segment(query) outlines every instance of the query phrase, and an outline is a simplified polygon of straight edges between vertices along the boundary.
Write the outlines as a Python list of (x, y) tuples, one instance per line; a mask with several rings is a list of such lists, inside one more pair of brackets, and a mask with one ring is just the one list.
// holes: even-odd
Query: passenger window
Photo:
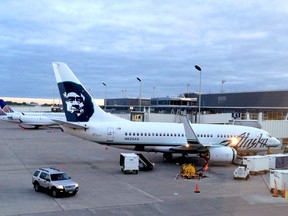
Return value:
[(46, 173), (42, 172), (40, 175), (40, 178), (46, 180), (47, 180), (48, 176)]
[(34, 176), (37, 177), (38, 176), (40, 171), (35, 171)]

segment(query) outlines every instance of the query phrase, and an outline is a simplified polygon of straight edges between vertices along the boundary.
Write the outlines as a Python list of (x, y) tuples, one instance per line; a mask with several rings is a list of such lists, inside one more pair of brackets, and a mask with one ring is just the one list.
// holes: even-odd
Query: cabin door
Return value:
[(114, 140), (114, 128), (110, 127), (108, 127), (107, 130), (107, 141), (109, 142), (113, 142)]

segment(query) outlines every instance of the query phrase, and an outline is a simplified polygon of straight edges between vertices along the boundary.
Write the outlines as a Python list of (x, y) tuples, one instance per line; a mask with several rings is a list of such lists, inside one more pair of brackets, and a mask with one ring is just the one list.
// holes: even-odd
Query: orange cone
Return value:
[(198, 186), (198, 180), (196, 180), (195, 191), (193, 192), (197, 193), (200, 193)]
[(273, 197), (278, 197), (278, 190), (275, 188), (274, 187), (273, 193)]
[(277, 187), (276, 180), (274, 180), (274, 185), (275, 187), (273, 191), (273, 197), (278, 197), (278, 192)]

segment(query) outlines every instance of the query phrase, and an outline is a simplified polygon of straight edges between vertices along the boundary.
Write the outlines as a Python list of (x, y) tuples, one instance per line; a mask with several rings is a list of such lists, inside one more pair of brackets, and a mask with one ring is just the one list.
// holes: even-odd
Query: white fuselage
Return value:
[[(62, 126), (65, 132), (75, 136), (102, 144), (111, 145), (117, 145), (117, 147), (138, 146), (145, 146), (145, 149), (165, 152), (167, 147), (176, 146), (183, 146), (187, 144), (187, 141), (183, 124), (173, 123), (135, 122), (125, 121), (123, 122), (102, 122), (90, 124), (86, 124), (89, 128), (85, 130), (74, 130), (71, 128)], [(220, 145), (233, 147), (237, 147), (237, 152), (255, 152), (264, 151), (268, 149), (267, 145), (271, 147), (277, 147), (280, 143), (278, 140), (270, 136), (269, 133), (261, 129), (251, 127), (231, 125), (225, 125), (191, 124), (192, 127), (200, 143), (207, 146)], [(236, 143), (231, 143), (232, 138), (236, 138)]]

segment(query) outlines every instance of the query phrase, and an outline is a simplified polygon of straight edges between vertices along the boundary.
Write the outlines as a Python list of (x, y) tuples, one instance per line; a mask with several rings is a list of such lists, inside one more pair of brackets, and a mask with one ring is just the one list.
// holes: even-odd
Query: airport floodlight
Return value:
[(201, 67), (197, 65), (195, 65), (195, 68), (199, 71), (201, 71)]
[(139, 102), (140, 112), (142, 110), (141, 106), (142, 106), (141, 102), (142, 94), (142, 80), (141, 79), (137, 77), (137, 79), (140, 83), (140, 91), (139, 98)]
[(196, 65), (195, 64), (196, 71), (197, 69), (200, 73), (199, 84), (199, 95), (198, 110), (198, 123), (200, 123), (201, 108), (201, 90), (202, 92), (201, 87), (201, 79), (202, 79), (201, 75), (201, 71), (202, 71), (200, 66)]
[(106, 97), (107, 91), (107, 87), (106, 83), (103, 82), (102, 84), (105, 86), (105, 91), (104, 104), (104, 110), (106, 110), (106, 99), (107, 101)]

